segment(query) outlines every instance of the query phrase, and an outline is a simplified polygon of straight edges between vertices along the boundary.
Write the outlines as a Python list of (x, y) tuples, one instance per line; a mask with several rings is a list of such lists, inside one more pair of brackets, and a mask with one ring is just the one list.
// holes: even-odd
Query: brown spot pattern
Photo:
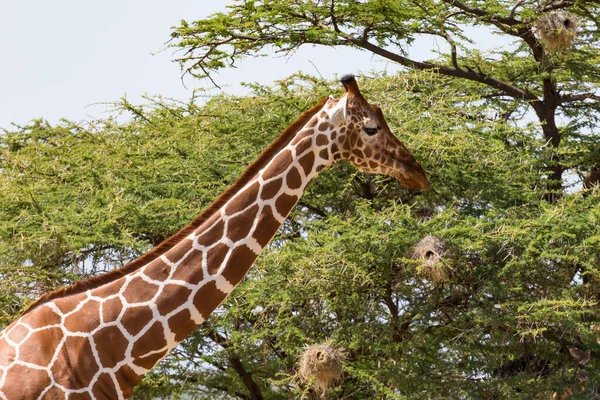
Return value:
[[(19, 360), (31, 362), (34, 364), (44, 366), (49, 364), (49, 360), (54, 356), (54, 352), (57, 346), (64, 336), (63, 332), (59, 327), (55, 327), (32, 333), (28, 341), (27, 341), (20, 346), (20, 351)], [(42, 346), (36, 345), (36, 343), (43, 343), (46, 345)]]
[(281, 188), (283, 182), (283, 178), (278, 178), (269, 182), (264, 185), (261, 194), (261, 200), (264, 200), (274, 198)]
[[(224, 229), (225, 223), (220, 218), (220, 216), (216, 215), (210, 219), (207, 223), (208, 226), (213, 225), (211, 228), (201, 233), (198, 239), (198, 244), (202, 246), (208, 246), (216, 241), (223, 236)], [(219, 217), (219, 221), (217, 222), (213, 221), (218, 217)]]
[(29, 329), (26, 327), (22, 325), (18, 325), (11, 329), (7, 336), (11, 341), (18, 343), (20, 343), (28, 333)]
[[(144, 275), (153, 280), (161, 282), (165, 281), (169, 275), (171, 271), (171, 267), (164, 262), (161, 258), (157, 258), (147, 266), (144, 270)], [(167, 258), (172, 257), (173, 255), (169, 256), (170, 251), (165, 254)], [(187, 240), (190, 244), (191, 244), (191, 241)]]
[(80, 354), (92, 354), (90, 341), (87, 337), (67, 336), (60, 352), (59, 358), (63, 363), (55, 362), (51, 369), (54, 379), (58, 384), (68, 389), (81, 389), (87, 387), (87, 382), (90, 382), (99, 367), (93, 357), (87, 360), (88, 368), (78, 368), (76, 371), (71, 368), (65, 368), (65, 366), (76, 364)]
[(281, 224), (276, 220), (273, 214), (271, 207), (267, 205), (263, 210), (259, 218), (256, 229), (253, 235), (259, 244), (264, 248), (268, 243), (271, 239)]
[(145, 357), (137, 358), (134, 363), (139, 366), (147, 369), (151, 369), (159, 360), (163, 358), (167, 351), (165, 350), (158, 353), (156, 353)]
[(96, 296), (101, 298), (105, 298), (119, 293), (122, 287), (125, 282), (125, 277), (119, 279), (108, 284), (103, 285), (91, 291), (92, 296)]
[(98, 348), (111, 348), (112, 352), (99, 352), (99, 358), (103, 367), (108, 368), (112, 368), (125, 358), (125, 352), (129, 343), (119, 328), (115, 326), (108, 326), (103, 328), (94, 334), (94, 340)]
[(227, 266), (223, 272), (223, 277), (233, 285), (237, 285), (245, 275), (256, 258), (256, 254), (246, 246), (239, 246), (234, 249), (227, 263)]
[(4, 366), (10, 364), (14, 359), (16, 355), (16, 351), (13, 347), (8, 345), (8, 344), (4, 338), (0, 338), (0, 365)]
[(329, 140), (326, 135), (322, 134), (321, 134), (317, 136), (316, 141), (316, 145), (320, 147), (324, 146), (328, 144)]
[(66, 314), (74, 310), (79, 304), (81, 302), (88, 297), (83, 293), (75, 295), (72, 295), (65, 298), (58, 299), (54, 302), (60, 311), (64, 314)]
[(255, 182), (235, 196), (231, 201), (226, 204), (225, 209), (225, 213), (228, 215), (232, 215), (248, 208), (251, 204), (255, 202), (260, 185), (259, 182)]
[[(42, 328), (40, 327), (55, 325), (60, 324), (62, 318), (52, 310), (47, 308), (43, 314), (42, 318), (38, 317), (37, 318), (32, 314), (25, 314), (21, 320), (23, 323), (33, 329)], [(2, 348), (1, 344), (0, 348)]]
[[(45, 399), (59, 400), (66, 399), (66, 396), (63, 390), (57, 387), (53, 387), (43, 395)], [(71, 395), (72, 400), (73, 399), (77, 396)], [(89, 399), (89, 394), (88, 397)]]
[(332, 128), (334, 126), (327, 122), (321, 122), (318, 127), (319, 131), (326, 131)]
[(115, 387), (111, 376), (107, 373), (101, 373), (97, 381), (94, 385), (92, 389), (92, 393), (95, 399), (114, 399), (118, 398), (118, 394)]
[[(285, 150), (277, 155), (273, 160), (271, 164), (265, 171), (263, 174), (263, 179), (269, 179), (279, 175), (284, 166), (290, 165), (292, 163), (293, 159), (292, 155), (290, 150)], [(251, 198), (254, 200), (257, 198), (255, 196)]]
[(64, 327), (71, 332), (90, 332), (97, 328), (100, 324), (100, 302), (93, 300), (88, 300), (77, 313), (72, 314), (65, 318)]
[(104, 323), (108, 323), (116, 321), (123, 308), (123, 305), (121, 299), (117, 297), (113, 297), (103, 302), (102, 307), (102, 319)]
[(229, 219), (227, 227), (227, 237), (234, 242), (236, 242), (244, 238), (248, 237), (249, 233), (257, 214), (259, 206), (255, 204), (243, 212)]
[(168, 284), (163, 287), (163, 289), (157, 300), (157, 308), (158, 312), (162, 315), (166, 315), (179, 307), (185, 303), (191, 294), (191, 290), (187, 288), (180, 285), (172, 284)]
[(168, 320), (168, 324), (171, 331), (175, 333), (175, 340), (180, 341), (184, 339), (190, 333), (196, 328), (196, 324), (194, 322), (191, 317), (190, 310), (184, 309), (173, 316)]
[(293, 190), (300, 188), (302, 184), (302, 179), (296, 167), (292, 167), (286, 177), (286, 181), (287, 187)]
[(206, 319), (215, 308), (223, 301), (226, 296), (223, 292), (217, 289), (216, 285), (214, 281), (208, 282), (199, 289), (194, 297), (193, 302), (196, 308), (201, 315)]
[(123, 393), (123, 396), (127, 399), (133, 396), (133, 390), (132, 388), (141, 382), (142, 377), (134, 372), (129, 366), (125, 365), (118, 370), (116, 376), (118, 384)]
[(150, 301), (155, 296), (159, 289), (159, 286), (149, 283), (143, 280), (140, 276), (137, 276), (131, 279), (126, 288), (123, 295), (128, 303), (131, 304), (146, 302)]
[[(20, 382), (20, 384), (11, 385), (7, 388), (3, 388), (4, 393), (8, 399), (37, 399), (46, 387), (50, 385), (50, 378), (46, 371), (42, 371), (28, 368), (20, 365), (13, 365), (8, 371), (6, 377), (6, 382)], [(40, 382), (36, 386), (27, 384), (29, 382)]]
[(303, 154), (310, 150), (312, 146), (312, 140), (311, 138), (307, 138), (300, 143), (296, 146), (296, 155), (298, 156)]
[(204, 278), (203, 272), (201, 267), (202, 263), (203, 252), (198, 251), (191, 254), (186, 261), (186, 262), (179, 266), (173, 274), (172, 279), (174, 280), (183, 281), (187, 282), (191, 284), (197, 284), (203, 280)]
[(191, 250), (193, 246), (193, 242), (189, 239), (186, 238), (170, 250), (165, 253), (166, 258), (170, 261), (174, 263), (180, 260), (187, 253)]
[(305, 176), (309, 175), (312, 171), (315, 159), (314, 153), (310, 152), (302, 157), (301, 159), (300, 157), (299, 163), (303, 169), (305, 174)]
[(208, 271), (211, 275), (215, 273), (221, 265), (226, 255), (229, 250), (228, 246), (222, 243), (209, 250), (207, 257), (207, 261)]
[(297, 196), (288, 195), (284, 193), (276, 200), (275, 204), (277, 212), (281, 215), (287, 215), (291, 210), (297, 202), (298, 198)]
[(127, 331), (130, 335), (135, 336), (151, 321), (153, 316), (152, 312), (148, 306), (135, 306), (133, 307), (127, 308), (121, 320), (123, 326)]
[(145, 337), (152, 338), (152, 340), (141, 340), (134, 343), (132, 350), (132, 357), (138, 358), (147, 354), (151, 352), (157, 351), (164, 348), (167, 344), (162, 323), (156, 321), (148, 330), (144, 335)]

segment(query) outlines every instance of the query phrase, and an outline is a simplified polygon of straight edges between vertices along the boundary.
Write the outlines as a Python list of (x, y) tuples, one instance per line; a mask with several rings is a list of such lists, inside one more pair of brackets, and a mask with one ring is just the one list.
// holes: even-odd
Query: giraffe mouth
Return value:
[(427, 190), (429, 186), (428, 180), (424, 174), (422, 178), (416, 179), (412, 177), (407, 177), (400, 174), (393, 176), (399, 180), (402, 185), (408, 188), (412, 189)]
[(427, 175), (420, 163), (413, 158), (409, 161), (404, 160), (400, 160), (396, 157), (392, 157), (395, 165), (390, 175), (399, 180), (402, 185), (408, 188), (414, 189), (427, 190), (429, 186)]

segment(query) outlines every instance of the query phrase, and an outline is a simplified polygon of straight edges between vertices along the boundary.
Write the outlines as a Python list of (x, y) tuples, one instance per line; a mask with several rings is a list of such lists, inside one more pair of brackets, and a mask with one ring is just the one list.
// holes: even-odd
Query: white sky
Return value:
[[(225, 5), (232, 1), (184, 0), (107, 0), (95, 2), (76, 0), (3, 0), (0, 18), (0, 128), (10, 128), (11, 123), (24, 124), (34, 118), (44, 118), (55, 124), (62, 118), (78, 121), (85, 119), (105, 117), (109, 107), (98, 103), (115, 101), (125, 95), (134, 104), (142, 102), (142, 94), (158, 95), (184, 100), (190, 98), (193, 87), (211, 87), (210, 81), (200, 81), (187, 77), (183, 87), (179, 65), (171, 61), (175, 56), (171, 50), (161, 52), (170, 36), (172, 26), (177, 26), (182, 18), (191, 21), (205, 17), (217, 11), (225, 11)], [(225, 71), (216, 76), (216, 80), (226, 92), (241, 93), (240, 82), (258, 82), (267, 84), (301, 70), (314, 75), (320, 74), (328, 78), (347, 73), (368, 73), (374, 70), (394, 72), (397, 66), (369, 53), (350, 49), (336, 49), (317, 47), (305, 47), (290, 58), (269, 57), (244, 60), (238, 68)], [(419, 59), (428, 58), (430, 48), (440, 43), (430, 41), (419, 41), (411, 50), (411, 55)]]

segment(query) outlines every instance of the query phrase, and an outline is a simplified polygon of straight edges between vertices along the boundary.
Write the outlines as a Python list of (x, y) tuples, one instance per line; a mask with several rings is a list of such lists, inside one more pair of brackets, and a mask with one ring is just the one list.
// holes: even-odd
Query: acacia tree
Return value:
[[(530, 1), (482, 0), (465, 2), (456, 0), (396, 1), (371, 0), (255, 1), (237, 1), (227, 13), (218, 13), (207, 19), (183, 23), (173, 31), (173, 45), (186, 51), (179, 60), (187, 72), (198, 77), (210, 77), (213, 72), (235, 64), (240, 58), (261, 55), (273, 49), (289, 53), (304, 45), (347, 46), (368, 51), (413, 70), (430, 70), (440, 75), (455, 78), (477, 86), (481, 98), (509, 119), (519, 119), (522, 112), (533, 111), (544, 139), (549, 145), (544, 161), (548, 170), (548, 199), (552, 200), (561, 194), (565, 171), (574, 170), (580, 174), (593, 171), (579, 171), (579, 165), (564, 159), (561, 144), (569, 140), (579, 140), (582, 133), (597, 128), (600, 97), (597, 93), (600, 57), (597, 50), (600, 46), (598, 28), (599, 2), (592, 0), (556, 1), (534, 0)], [(546, 49), (536, 35), (535, 25), (539, 15), (567, 10), (579, 20), (578, 36), (571, 51), (555, 53)], [(418, 35), (435, 36), (446, 42), (448, 51), (435, 60), (421, 61), (408, 58), (405, 50)], [(468, 27), (484, 27), (498, 35), (512, 39), (512, 44), (483, 52), (472, 50), (476, 38), (468, 37)], [(576, 21), (568, 19), (565, 28)], [(593, 170), (599, 169), (597, 160)]]
[[(198, 77), (209, 77), (221, 68), (235, 65), (239, 58), (262, 55), (273, 50), (289, 53), (306, 44), (330, 46), (348, 46), (370, 52), (415, 71), (433, 71), (432, 84), (462, 93), (444, 105), (455, 106), (462, 119), (457, 125), (488, 119), (524, 126), (523, 120), (535, 121), (526, 130), (529, 139), (541, 139), (537, 146), (529, 145), (521, 149), (538, 162), (544, 179), (532, 185), (534, 202), (540, 207), (539, 198), (554, 203), (567, 192), (594, 187), (599, 181), (600, 154), (597, 140), (600, 72), (598, 2), (594, 1), (394, 1), (317, 0), (307, 1), (239, 1), (229, 8), (229, 12), (216, 14), (206, 19), (189, 23), (184, 21), (173, 32), (173, 46), (181, 48), (184, 53), (179, 60), (186, 72)], [(539, 266), (547, 264), (549, 271), (529, 274), (553, 280), (561, 288), (580, 282), (594, 286), (597, 255), (587, 260), (571, 259), (568, 249), (558, 250), (570, 242), (541, 234), (533, 241), (537, 251), (545, 255), (537, 260)], [(511, 379), (525, 371), (536, 377), (547, 376), (552, 360), (536, 351), (522, 350), (518, 356), (513, 353), (492, 371), (491, 376)], [(578, 25), (576, 38), (569, 49), (558, 50), (540, 39), (543, 33), (539, 18), (564, 11), (561, 29), (568, 30)], [(498, 207), (500, 198), (477, 201), (478, 196), (458, 191), (440, 202), (432, 201), (431, 209), (471, 209), (478, 218), (491, 216), (484, 210)], [(407, 56), (406, 48), (419, 35), (431, 35), (446, 41), (448, 50), (432, 60), (415, 60)], [(479, 52), (473, 45), (476, 39), (468, 37), (468, 27), (484, 28), (511, 41), (510, 45)], [(563, 343), (559, 346), (561, 353), (578, 347), (564, 341), (564, 330), (532, 322), (533, 329), (529, 331), (535, 341), (539, 334), (550, 343)], [(524, 141), (507, 134), (503, 140), (507, 146), (520, 146)], [(430, 105), (421, 115), (442, 117), (445, 113)], [(532, 308), (533, 298), (513, 298), (514, 304)], [(533, 289), (534, 285), (523, 283), (524, 287), (542, 297), (548, 296), (547, 290)], [(520, 254), (521, 268), (526, 269), (536, 263)], [(496, 260), (494, 264), (507, 272), (510, 264)], [(442, 96), (439, 91), (429, 91), (428, 101)], [(445, 166), (430, 161), (435, 175)], [(460, 181), (465, 176), (459, 173), (443, 183)], [(394, 302), (381, 298), (394, 316)], [(559, 284), (560, 268), (570, 271)], [(478, 289), (472, 288), (455, 298), (462, 299)], [(587, 316), (583, 320), (589, 333), (591, 325)], [(437, 212), (423, 213), (435, 220)], [(461, 206), (447, 204), (450, 197)], [(496, 363), (486, 359), (487, 368)], [(414, 297), (407, 296), (406, 302), (414, 301)], [(521, 193), (512, 202), (518, 204)], [(549, 250), (558, 244), (556, 252)], [(480, 188), (488, 183), (478, 182)], [(513, 248), (511, 254), (521, 253)], [(472, 252), (463, 248), (463, 254)]]
[[(600, 193), (593, 186), (593, 173), (583, 189), (567, 179), (549, 181), (556, 165), (564, 171), (588, 173), (598, 164), (596, 90), (598, 77), (592, 45), (597, 42), (594, 2), (515, 3), (473, 2), (467, 8), (488, 13), (477, 18), (455, 2), (396, 3), (390, 2), (246, 2), (218, 15), (177, 28), (177, 43), (196, 57), (210, 49), (199, 40), (228, 41), (207, 53), (214, 55), (221, 51), (238, 56), (259, 53), (271, 44), (284, 49), (319, 39), (333, 45), (356, 45), (329, 29), (293, 18), (296, 13), (330, 25), (332, 4), (339, 30), (359, 37), (372, 20), (365, 41), (390, 52), (428, 26), (444, 26), (457, 47), (455, 63), (451, 54), (421, 64), (430, 67), (361, 81), (361, 89), (369, 100), (382, 106), (391, 127), (425, 166), (432, 188), (424, 193), (407, 190), (391, 179), (363, 174), (342, 163), (320, 174), (266, 252), (219, 310), (145, 379), (136, 397), (279, 399), (312, 397), (310, 387), (297, 378), (297, 360), (305, 345), (330, 341), (349, 352), (343, 382), (326, 393), (329, 398), (386, 399), (459, 398), (548, 398), (555, 392), (590, 397), (600, 381), (598, 359), (599, 244)], [(54, 127), (40, 120), (3, 132), (0, 139), (0, 326), (4, 326), (41, 292), (125, 263), (178, 230), (234, 180), (248, 163), (292, 120), (322, 97), (339, 91), (338, 83), (297, 75), (269, 87), (253, 85), (250, 97), (215, 96), (201, 106), (150, 99), (150, 106), (139, 107), (122, 100), (114, 106), (131, 117), (130, 123), (111, 119), (83, 124), (64, 122)], [(499, 16), (524, 21), (523, 29), (531, 29), (535, 7), (567, 8), (579, 16), (582, 30), (570, 53), (545, 54), (542, 63), (536, 62), (526, 42), (519, 38), (514, 47), (486, 54), (470, 51), (456, 21), (490, 24)], [(545, 76), (566, 100), (554, 109), (560, 142), (556, 146), (544, 136), (544, 124), (520, 122), (534, 109), (531, 100), (516, 98), (485, 82), (442, 73), (442, 67), (489, 78), (530, 92), (544, 102), (543, 80)], [(444, 274), (432, 274), (427, 265), (412, 257), (414, 247), (425, 235), (436, 235), (446, 241), (449, 252), (440, 260)], [(190, 70), (211, 72), (232, 59), (214, 57)], [(271, 32), (272, 41), (252, 39), (253, 33)], [(434, 10), (447, 10), (446, 18), (434, 18)]]
[[(431, 79), (429, 74), (413, 73), (361, 81), (362, 90), (369, 99), (382, 105), (391, 127), (426, 165), (433, 188), (424, 193), (407, 190), (391, 179), (358, 173), (347, 164), (338, 164), (315, 180), (269, 249), (219, 310), (146, 378), (136, 394), (139, 399), (153, 397), (269, 399), (311, 396), (310, 388), (298, 379), (296, 363), (305, 345), (330, 341), (348, 350), (344, 382), (327, 393), (330, 398), (547, 398), (555, 391), (573, 390), (589, 394), (598, 380), (596, 335), (598, 290), (599, 196), (594, 190), (568, 195), (552, 204), (544, 201), (544, 140), (536, 137), (536, 126), (519, 127), (491, 116), (487, 105), (477, 101), (478, 91), (450, 80)], [(217, 96), (201, 106), (154, 101), (151, 107), (137, 107), (123, 101), (115, 106), (134, 119), (121, 125), (113, 120), (51, 126), (40, 121), (2, 134), (0, 262), (3, 283), (0, 297), (3, 327), (42, 291), (120, 265), (177, 230), (213, 199), (292, 119), (323, 96), (338, 90), (337, 83), (296, 76), (271, 87), (254, 86), (249, 97)], [(428, 233), (445, 239), (452, 254), (442, 260), (449, 274), (443, 279), (435, 278), (422, 263), (411, 258), (411, 249)], [(593, 357), (582, 364), (570, 354), (570, 348)]]

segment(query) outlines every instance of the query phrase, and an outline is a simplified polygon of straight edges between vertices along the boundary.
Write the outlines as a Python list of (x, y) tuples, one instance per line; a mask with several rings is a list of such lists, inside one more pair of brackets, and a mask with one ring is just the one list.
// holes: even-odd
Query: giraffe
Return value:
[(242, 279), (291, 211), (312, 179), (324, 168), (341, 159), (347, 160), (361, 170), (395, 177), (406, 187), (424, 190), (428, 187), (427, 177), (421, 165), (391, 132), (380, 108), (367, 102), (360, 92), (354, 76), (348, 75), (340, 79), (345, 91), (339, 98), (324, 98), (295, 121), (243, 172), (239, 179), (190, 224), (149, 252), (124, 267), (44, 295), (0, 333), (0, 399), (126, 399), (132, 396), (133, 389), (148, 371), (210, 315)]

